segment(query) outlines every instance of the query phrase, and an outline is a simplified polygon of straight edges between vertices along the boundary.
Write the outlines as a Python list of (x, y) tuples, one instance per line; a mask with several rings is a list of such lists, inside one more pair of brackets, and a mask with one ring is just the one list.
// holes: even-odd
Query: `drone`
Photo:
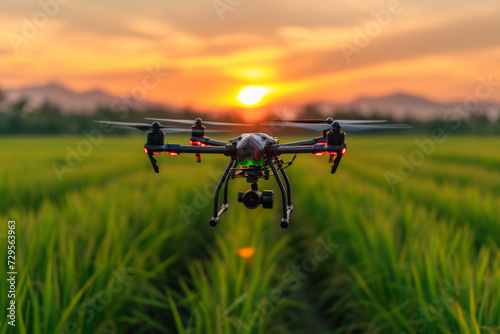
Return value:
[[(250, 185), (250, 189), (245, 192), (238, 192), (238, 202), (242, 203), (247, 209), (255, 209), (261, 206), (265, 209), (272, 209), (274, 201), (274, 192), (270, 190), (259, 191), (258, 184), (259, 179), (269, 180), (272, 176), (276, 179), (282, 198), (282, 216), (280, 227), (285, 228), (289, 227), (290, 217), (293, 210), (290, 181), (285, 169), (291, 165), (298, 154), (313, 154), (317, 156), (328, 154), (330, 163), (332, 163), (331, 174), (336, 172), (342, 158), (346, 152), (345, 131), (354, 132), (369, 130), (400, 129), (412, 128), (405, 124), (373, 124), (387, 122), (380, 120), (334, 120), (330, 116), (325, 120), (310, 119), (294, 120), (272, 120), (261, 125), (270, 126), (281, 126), (287, 128), (298, 128), (322, 132), (321, 136), (307, 140), (285, 143), (280, 143), (278, 138), (262, 133), (244, 133), (226, 142), (209, 138), (205, 134), (209, 132), (229, 132), (225, 130), (210, 130), (204, 125), (242, 127), (250, 124), (229, 123), (205, 121), (198, 117), (194, 120), (164, 119), (145, 118), (154, 121), (152, 124), (105, 121), (96, 122), (120, 127), (131, 128), (147, 131), (147, 141), (144, 145), (144, 151), (150, 161), (155, 172), (159, 174), (159, 169), (155, 155), (165, 152), (173, 156), (184, 153), (195, 154), (197, 163), (201, 163), (201, 154), (220, 154), (229, 157), (229, 161), (215, 190), (213, 215), (209, 223), (212, 227), (216, 227), (223, 213), (228, 210), (228, 185), (230, 179), (244, 178)], [(165, 143), (165, 133), (191, 132), (190, 146), (170, 143)], [(162, 125), (159, 121), (163, 122), (187, 124), (192, 125), (190, 129)], [(224, 198), (223, 203), (219, 209), (219, 196), (222, 186), (224, 186)], [(280, 155), (295, 154), (290, 161), (285, 162)]]

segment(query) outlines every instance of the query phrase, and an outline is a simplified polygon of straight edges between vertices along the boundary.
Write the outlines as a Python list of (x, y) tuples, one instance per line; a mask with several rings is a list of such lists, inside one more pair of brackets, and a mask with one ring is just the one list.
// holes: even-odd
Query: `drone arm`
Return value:
[(220, 146), (184, 146), (176, 144), (166, 144), (164, 150), (169, 153), (198, 153), (219, 154), (230, 155), (232, 150), (232, 145)]
[(282, 147), (297, 146), (301, 146), (314, 145), (320, 143), (324, 143), (326, 142), (326, 138), (322, 137), (317, 137), (310, 140), (306, 140), (304, 141), (287, 143), (281, 144)]
[(273, 150), (276, 155), (287, 154), (291, 154), (308, 153), (317, 154), (321, 155), (330, 152), (341, 152), (345, 145), (337, 145), (315, 144), (317, 145), (305, 146), (290, 146), (276, 145)]
[(219, 154), (231, 155), (233, 149), (232, 145), (220, 146), (185, 146), (177, 144), (153, 145), (146, 144), (145, 147), (147, 151), (156, 152), (166, 152), (170, 154), (191, 153)]
[[(211, 146), (223, 146), (230, 145), (230, 143), (215, 140), (205, 137), (204, 134), (200, 136), (201, 135), (195, 135), (193, 134), (190, 139), (190, 142), (192, 146), (199, 146), (203, 147), (208, 145)], [(196, 153), (196, 160), (199, 164), (201, 161), (201, 155), (200, 153)]]
[(230, 145), (230, 143), (216, 140), (206, 137), (191, 137), (190, 140), (192, 142), (201, 143), (206, 145), (215, 146), (223, 146)]

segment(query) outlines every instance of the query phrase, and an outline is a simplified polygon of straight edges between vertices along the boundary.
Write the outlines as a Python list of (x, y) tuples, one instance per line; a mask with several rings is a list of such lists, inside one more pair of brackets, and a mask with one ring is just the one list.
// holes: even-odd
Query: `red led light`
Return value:
[(346, 147), (343, 147), (341, 151), (341, 153), (342, 155), (346, 153)]
[(206, 144), (199, 141), (191, 141), (190, 139), (190, 144), (193, 146), (206, 146)]
[(315, 153), (314, 154), (314, 155), (319, 156), (321, 156), (325, 154), (325, 152), (317, 152)]
[(174, 152), (168, 152), (169, 155), (174, 156), (178, 155), (178, 153)]
[(335, 151), (331, 152), (327, 152), (331, 155), (335, 155), (339, 154)]
[(144, 150), (145, 154), (148, 154), (148, 150), (147, 147), (144, 147)]
[(158, 155), (162, 152), (153, 152), (154, 155)]

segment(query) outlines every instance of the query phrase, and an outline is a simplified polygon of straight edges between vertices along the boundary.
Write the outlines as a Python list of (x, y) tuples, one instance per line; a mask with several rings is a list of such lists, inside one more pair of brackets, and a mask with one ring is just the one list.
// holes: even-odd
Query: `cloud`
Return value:
[(192, 1), (183, 3), (187, 7), (179, 6), (172, 6), (166, 11), (162, 13), (162, 18), (191, 33), (201, 37), (210, 37), (230, 33), (249, 33), (267, 36), (271, 35), (282, 26), (302, 26), (306, 27), (335, 26), (345, 27), (361, 21), (364, 10), (357, 8), (353, 8), (349, 5), (344, 3), (335, 5), (327, 1), (319, 1), (313, 4), (302, 0), (272, 1), (257, 0), (249, 1), (243, 1), (231, 11), (224, 12), (222, 22), (213, 6), (214, 1), (202, 1), (203, 5), (199, 6), (200, 10), (193, 10)]
[[(145, 2), (110, 0), (105, 2), (94, 0), (85, 1), (73, 0), (66, 5), (60, 16), (70, 27), (105, 33), (125, 33), (130, 31), (126, 29), (128, 21), (132, 18), (140, 18), (168, 23), (190, 34), (203, 38), (207, 38), (236, 33), (267, 35), (271, 34), (281, 26), (302, 26), (306, 27), (327, 26), (336, 26), (345, 27), (362, 22), (369, 13), (366, 7), (354, 6), (344, 2), (318, 1), (313, 3), (300, 0), (279, 0), (270, 2), (262, 0), (242, 0), (240, 4), (225, 13), (222, 22), (214, 6), (215, 0), (194, 0), (186, 1), (170, 0)], [(10, 12), (15, 12), (16, 15), (32, 13), (38, 9), (32, 6), (28, 10), (26, 6), (10, 4), (8, 8)]]
[(151, 33), (147, 33), (131, 27), (132, 17), (126, 12), (114, 10), (105, 7), (87, 3), (70, 2), (64, 13), (56, 18), (64, 24), (65, 33), (71, 36), (73, 34), (93, 34), (101, 38), (106, 36), (109, 37), (133, 37), (151, 40), (155, 40), (158, 38), (157, 34)]
[[(302, 77), (322, 75), (329, 73), (341, 72), (369, 66), (435, 55), (453, 54), (459, 52), (469, 52), (481, 54), (482, 49), (492, 48), (500, 46), (500, 26), (498, 22), (499, 12), (491, 11), (489, 13), (478, 16), (473, 16), (437, 25), (422, 27), (417, 27), (410, 31), (403, 31), (389, 35), (383, 34), (372, 37), (370, 43), (365, 47), (359, 49), (360, 53), (351, 55), (351, 63), (347, 62), (344, 54), (337, 44), (332, 50), (320, 52), (310, 52), (306, 51), (294, 53), (280, 60), (280, 65), (290, 70), (284, 72), (286, 79), (294, 79)], [(346, 41), (355, 47), (353, 40), (356, 33), (353, 28), (351, 39)], [(479, 57), (476, 61), (483, 61)]]

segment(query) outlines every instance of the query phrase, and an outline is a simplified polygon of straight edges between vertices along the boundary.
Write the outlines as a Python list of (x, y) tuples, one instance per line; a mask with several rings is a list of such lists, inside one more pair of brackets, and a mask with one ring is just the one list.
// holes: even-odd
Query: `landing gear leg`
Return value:
[(293, 206), (291, 198), (291, 185), (288, 177), (286, 172), (282, 167), (281, 161), (276, 157), (275, 158), (276, 162), (277, 160), (277, 165), (280, 170), (281, 173), (285, 182), (287, 194), (287, 219), (289, 219), (289, 217), (293, 211)]
[[(289, 224), (289, 217), (293, 210), (293, 206), (291, 202), (291, 197), (290, 184), (287, 176), (284, 170), (280, 169), (287, 185), (287, 189), (288, 197), (285, 191), (285, 189), (282, 181), (279, 175), (272, 159), (268, 159), (268, 163), (271, 168), (276, 179), (282, 195), (282, 203), (283, 217), (280, 224), (281, 228), (287, 228)], [(278, 167), (281, 168), (279, 162)]]
[[(228, 208), (228, 203), (227, 196), (229, 179), (228, 175), (231, 168), (236, 159), (231, 158), (218, 184), (215, 192), (214, 205), (214, 212), (213, 216), (210, 221), (210, 226), (214, 227), (218, 224), (220, 217)], [(218, 212), (218, 204), (220, 189), (225, 182), (224, 195), (224, 202)]]

